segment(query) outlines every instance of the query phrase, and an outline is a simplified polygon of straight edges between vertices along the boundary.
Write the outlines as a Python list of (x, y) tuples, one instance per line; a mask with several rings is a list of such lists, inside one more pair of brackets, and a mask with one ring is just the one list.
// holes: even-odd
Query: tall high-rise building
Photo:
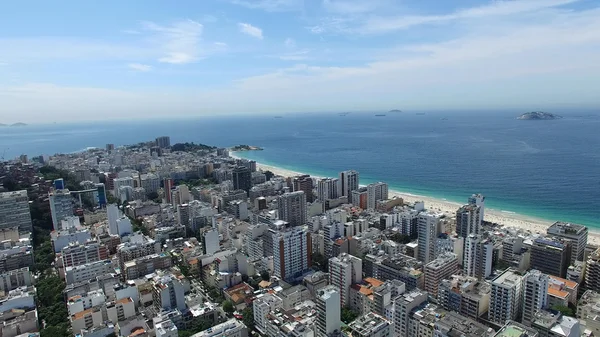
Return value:
[(307, 202), (311, 203), (314, 201), (313, 184), (313, 179), (308, 175), (301, 175), (293, 179), (293, 192), (299, 191), (303, 191), (305, 194)]
[(171, 203), (172, 201), (172, 191), (174, 187), (174, 183), (173, 179), (169, 178), (165, 178), (163, 182), (164, 186), (164, 193), (165, 199), (167, 203)]
[(491, 275), (493, 258), (493, 244), (491, 240), (482, 236), (482, 235), (471, 234), (466, 238), (464, 247), (463, 268), (465, 275), (475, 277), (479, 279), (484, 279)]
[(330, 258), (328, 263), (329, 271), (329, 284), (336, 287), (340, 295), (340, 304), (344, 307), (349, 305), (349, 291), (351, 286), (356, 283), (360, 283), (362, 280), (362, 261), (361, 259), (343, 252), (339, 256)]
[(585, 269), (585, 285), (586, 289), (594, 291), (600, 293), (600, 248), (591, 254), (588, 258)]
[(68, 217), (73, 216), (73, 199), (68, 189), (56, 189), (50, 191), (49, 196), (49, 200), (50, 206), (53, 225), (54, 230), (60, 230), (61, 221)]
[(548, 304), (548, 290), (549, 276), (538, 270), (532, 269), (523, 278), (523, 295), (524, 293), (523, 299), (522, 320), (521, 322), (527, 326), (530, 326), (534, 319), (535, 313), (540, 310), (545, 308)]
[(279, 219), (286, 221), (292, 226), (301, 226), (306, 224), (307, 220), (307, 205), (305, 191), (296, 191), (298, 192), (286, 193), (277, 198), (278, 214)]
[(459, 237), (467, 238), (471, 234), (478, 234), (480, 231), (482, 222), (481, 221), (481, 207), (473, 204), (468, 204), (458, 209), (456, 215), (456, 231)]
[(377, 201), (382, 200), (388, 200), (388, 184), (383, 182), (379, 182), (377, 183), (369, 184), (367, 187), (367, 205), (368, 209), (376, 209)]
[(32, 232), (32, 221), (29, 206), (29, 202), (27, 192), (26, 190), (22, 190), (18, 191), (0, 193), (0, 229), (4, 229), (18, 227), (19, 232)]
[(440, 232), (441, 220), (442, 214), (438, 214), (427, 212), (419, 213), (417, 226), (418, 232), (418, 259), (426, 264), (432, 261), (436, 258), (435, 251), (436, 240)]
[(348, 202), (352, 204), (352, 191), (359, 189), (359, 172), (352, 170), (348, 171), (344, 171), (340, 172), (339, 177), (340, 182), (339, 186), (340, 188), (339, 192), (339, 196), (348, 196)]
[(425, 281), (425, 290), (435, 297), (437, 296), (439, 286), (441, 281), (450, 277), (458, 272), (458, 259), (455, 253), (445, 253), (425, 265), (424, 269)]
[(357, 207), (359, 207), (362, 209), (367, 209), (368, 205), (368, 189), (365, 187), (359, 187), (358, 189), (351, 191), (352, 197), (352, 204)]
[(339, 336), (341, 332), (341, 316), (340, 295), (338, 289), (335, 287), (330, 285), (318, 290), (316, 298), (317, 310), (316, 333), (316, 337), (326, 337)]
[(428, 301), (428, 294), (424, 291), (417, 289), (410, 292), (402, 294), (394, 299), (394, 332), (393, 336), (401, 337), (402, 336), (409, 336), (408, 329), (410, 314), (416, 307)]
[(234, 190), (243, 190), (247, 192), (252, 188), (252, 173), (250, 169), (242, 166), (237, 166), (232, 172), (232, 177)]
[(535, 269), (547, 274), (557, 276), (562, 278), (566, 277), (566, 273), (571, 262), (572, 245), (573, 241), (556, 238), (538, 238), (533, 241), (530, 252), (530, 268)]
[(113, 235), (117, 235), (118, 233), (117, 222), (121, 215), (120, 211), (117, 205), (115, 204), (109, 204), (107, 207), (107, 216), (109, 228), (109, 234)]
[(114, 179), (114, 188), (113, 193), (116, 198), (120, 198), (121, 191), (124, 191), (120, 188), (126, 186), (131, 188), (132, 190), (134, 187), (134, 181), (132, 177), (125, 177), (121, 178), (118, 178)]
[(102, 183), (97, 183), (95, 185), (97, 192), (96, 191), (97, 198), (97, 202), (100, 208), (104, 208), (105, 207), (107, 203), (106, 190), (105, 185)]
[(501, 274), (494, 278), (491, 284), (491, 295), (489, 313), (489, 320), (499, 325), (503, 325), (508, 320), (518, 320), (521, 316), (523, 285), (523, 277), (511, 269), (507, 269)]
[(325, 200), (334, 199), (339, 197), (338, 193), (339, 189), (339, 179), (335, 178), (326, 178), (318, 180), (317, 193), (318, 198), (321, 202), (325, 202)]
[(150, 173), (151, 174), (142, 174), (140, 177), (140, 186), (144, 188), (146, 192), (146, 193), (150, 193), (157, 192), (160, 188), (160, 179), (158, 175)]
[(156, 145), (157, 146), (161, 148), (168, 148), (171, 146), (170, 143), (170, 137), (168, 136), (160, 136), (162, 137), (157, 137), (155, 141)]
[(288, 281), (301, 276), (305, 272), (311, 267), (312, 245), (311, 236), (309, 232), (299, 227), (295, 227), (286, 231), (280, 231), (269, 230), (272, 240), (273, 262), (274, 275), (284, 280)]
[(478, 206), (480, 209), (479, 216), (480, 214), (480, 222), (482, 223), (484, 220), (485, 199), (485, 198), (486, 197), (481, 194), (473, 194), (468, 199), (468, 204)]
[(588, 228), (585, 226), (577, 224), (561, 222), (556, 222), (547, 229), (547, 234), (572, 241), (571, 265), (576, 261), (583, 261), (585, 257), (585, 249), (587, 245), (588, 232)]
[(182, 311), (186, 309), (185, 296), (185, 288), (182, 280), (171, 274), (161, 276), (157, 276), (153, 283), (152, 291), (153, 289), (153, 303), (157, 311), (164, 310), (178, 309)]
[(106, 151), (110, 153), (112, 151), (115, 149), (115, 145), (113, 144), (106, 144)]

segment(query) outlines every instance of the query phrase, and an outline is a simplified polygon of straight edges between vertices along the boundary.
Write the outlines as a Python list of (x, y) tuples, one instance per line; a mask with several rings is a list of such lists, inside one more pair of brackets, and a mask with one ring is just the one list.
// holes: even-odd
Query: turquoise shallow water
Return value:
[(190, 141), (221, 146), (244, 144), (263, 146), (265, 150), (240, 154), (266, 164), (322, 176), (336, 176), (340, 170), (355, 169), (361, 173), (361, 183), (385, 181), (395, 190), (462, 203), (473, 193), (486, 194), (486, 204), (491, 208), (547, 219), (578, 222), (600, 230), (600, 117), (592, 113), (576, 113), (553, 111), (565, 116), (565, 119), (546, 121), (516, 121), (519, 112), (474, 113), (444, 112), (389, 114), (385, 117), (376, 117), (372, 114), (351, 114), (343, 117), (336, 114), (317, 114), (285, 115), (283, 119), (264, 116), (205, 118), (182, 120), (111, 122), (37, 126), (2, 129), (0, 133), (0, 148), (9, 158), (24, 153), (32, 155), (72, 152), (92, 146), (103, 146), (107, 143), (122, 145), (149, 140), (162, 135), (171, 135), (172, 143)]

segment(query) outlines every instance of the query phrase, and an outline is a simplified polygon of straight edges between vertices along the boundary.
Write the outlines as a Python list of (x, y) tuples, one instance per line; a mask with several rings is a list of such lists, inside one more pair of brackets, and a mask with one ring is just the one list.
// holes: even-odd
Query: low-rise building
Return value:
[(580, 324), (578, 320), (572, 317), (564, 316), (559, 312), (553, 312), (542, 310), (534, 314), (532, 321), (532, 328), (538, 331), (539, 337), (581, 337), (583, 332)]
[(511, 320), (507, 320), (503, 327), (493, 336), (496, 337), (539, 337), (538, 333), (535, 329), (527, 327), (521, 324)]
[(5, 272), (0, 275), (0, 290), (6, 292), (10, 291), (17, 288), (25, 286), (32, 286), (32, 280), (31, 273), (28, 266), (23, 268), (17, 269)]
[(576, 305), (579, 286), (576, 282), (554, 276), (549, 275), (548, 286), (548, 301), (549, 307), (556, 305), (569, 306), (569, 304)]
[(70, 267), (65, 268), (65, 279), (67, 284), (71, 284), (95, 279), (97, 276), (109, 274), (113, 273), (114, 269), (110, 260), (106, 260), (102, 261), (98, 261), (76, 266)]
[(348, 325), (352, 332), (352, 337), (388, 337), (393, 330), (393, 324), (389, 321), (383, 317), (377, 314), (371, 312), (359, 317)]
[(440, 283), (438, 293), (438, 302), (444, 309), (454, 311), (476, 320), (488, 312), (490, 304), (490, 297), (491, 287), (487, 282), (478, 280), (476, 277), (453, 275), (450, 279), (442, 280)]
[(225, 322), (214, 326), (208, 329), (198, 333), (191, 336), (193, 337), (248, 337), (248, 330), (246, 326), (242, 323), (235, 319), (231, 319)]

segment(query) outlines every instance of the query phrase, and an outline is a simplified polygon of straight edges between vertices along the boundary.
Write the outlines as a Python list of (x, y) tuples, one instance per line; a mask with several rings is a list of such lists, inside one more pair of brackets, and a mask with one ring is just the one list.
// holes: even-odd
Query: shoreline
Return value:
[[(512, 228), (524, 231), (528, 231), (532, 234), (545, 234), (547, 228), (555, 222), (539, 218), (519, 214), (514, 212), (492, 209), (486, 207), (484, 216), (486, 221), (502, 225), (504, 229)], [(442, 212), (452, 217), (455, 217), (456, 210), (460, 207), (466, 204), (466, 199), (464, 204), (456, 202), (420, 195), (389, 189), (389, 198), (397, 196), (403, 198), (405, 203), (413, 203), (416, 201), (424, 201), (426, 209)], [(295, 171), (270, 165), (263, 164), (257, 161), (257, 170), (267, 170), (272, 172), (276, 175), (287, 177), (305, 174), (305, 173)], [(600, 246), (600, 231), (596, 231), (588, 227), (588, 244)], [(230, 157), (237, 159), (246, 159), (236, 155), (235, 152), (230, 152)], [(311, 177), (320, 178), (325, 178), (319, 176), (311, 175)]]

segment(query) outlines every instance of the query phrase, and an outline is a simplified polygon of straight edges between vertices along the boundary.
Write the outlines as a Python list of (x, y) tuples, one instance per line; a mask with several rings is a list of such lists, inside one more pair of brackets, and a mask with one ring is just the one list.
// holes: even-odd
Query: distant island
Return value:
[(403, 111), (396, 109), (392, 109), (394, 110), (389, 110), (388, 113), (400, 113)]
[(18, 122), (20, 123), (9, 124), (11, 125), (7, 124), (0, 123), (0, 127), (20, 127), (27, 126), (27, 124), (23, 123)]
[(562, 116), (556, 115), (551, 113), (539, 111), (536, 111), (532, 112), (528, 112), (523, 114), (516, 119), (523, 120), (551, 120), (558, 119), (562, 118)]
[(254, 151), (261, 151), (264, 149), (262, 148), (257, 146), (243, 145), (238, 145), (231, 147), (229, 150), (233, 152)]

